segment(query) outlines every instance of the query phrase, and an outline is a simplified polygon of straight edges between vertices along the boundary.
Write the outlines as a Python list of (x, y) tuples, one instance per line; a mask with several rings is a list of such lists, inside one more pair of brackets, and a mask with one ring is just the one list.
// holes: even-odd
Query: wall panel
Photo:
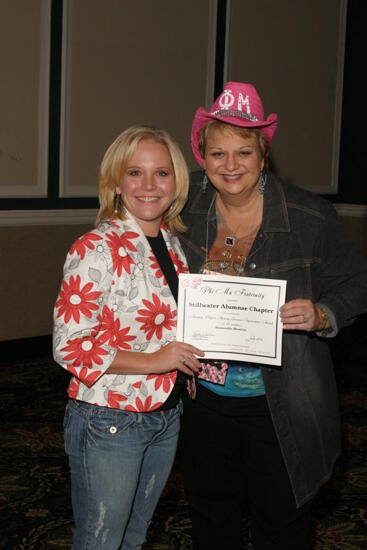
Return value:
[(194, 112), (198, 105), (205, 103), (206, 97), (211, 90), (214, 49), (212, 45), (212, 33), (215, 28), (215, 3), (208, 0), (203, 1), (189, 0), (174, 3), (170, 0), (126, 0), (122, 2), (118, 0), (64, 0), (63, 101), (61, 149), (61, 196), (93, 196), (96, 192), (95, 184), (99, 165), (105, 149), (121, 131), (132, 124), (141, 123), (166, 128), (179, 142), (189, 162), (194, 165), (189, 143), (190, 127)]
[(2, 321), (0, 325), (0, 341), (52, 334), (52, 319), (53, 307), (61, 284), (63, 264), (68, 250), (77, 237), (90, 229), (90, 225), (80, 225), (64, 226), (60, 225), (45, 227), (0, 227), (0, 256), (2, 261), (0, 273), (0, 302), (2, 306)]
[(47, 195), (48, 129), (49, 47), (51, 0), (2, 0), (0, 4), (0, 63), (2, 74), (0, 85), (0, 198), (9, 197), (38, 197)]
[(231, 12), (227, 48), (226, 79), (254, 83), (263, 99), (266, 114), (277, 112), (279, 117), (279, 124), (271, 156), (275, 171), (284, 178), (312, 191), (323, 194), (337, 192), (344, 52), (347, 0), (276, 0), (259, 0), (252, 2), (241, 0), (231, 0)]

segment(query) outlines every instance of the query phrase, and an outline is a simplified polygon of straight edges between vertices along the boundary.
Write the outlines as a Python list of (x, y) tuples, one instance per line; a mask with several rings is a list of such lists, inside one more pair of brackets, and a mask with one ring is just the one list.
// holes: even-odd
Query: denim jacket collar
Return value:
[[(269, 173), (267, 176), (267, 183), (264, 195), (264, 203), (262, 229), (263, 233), (269, 233), (290, 232), (290, 225), (284, 193), (279, 183), (273, 175)], [(189, 208), (189, 214), (195, 214), (204, 215), (206, 220), (211, 224), (216, 225), (215, 194), (215, 189), (211, 186), (205, 193), (201, 192), (201, 186), (199, 191), (194, 198)]]

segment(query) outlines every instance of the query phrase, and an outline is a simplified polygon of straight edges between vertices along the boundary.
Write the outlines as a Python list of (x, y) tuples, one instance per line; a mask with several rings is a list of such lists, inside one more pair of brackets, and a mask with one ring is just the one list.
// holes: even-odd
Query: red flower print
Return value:
[(130, 343), (129, 345), (128, 342), (133, 340), (136, 339), (136, 336), (128, 335), (128, 333), (130, 329), (130, 327), (128, 326), (118, 331), (117, 335), (116, 336), (116, 347), (119, 349), (123, 349), (127, 350), (131, 349)]
[(180, 260), (177, 253), (175, 253), (171, 250), (168, 251), (176, 269), (177, 275), (181, 273), (188, 273), (189, 271), (188, 267), (186, 266), (185, 266), (184, 262)]
[(94, 370), (91, 372), (85, 367), (84, 367), (80, 370), (79, 375), (79, 377), (84, 384), (88, 386), (92, 386), (95, 382), (101, 375), (102, 371), (98, 370)]
[(101, 343), (106, 343), (107, 341), (108, 345), (115, 346), (116, 333), (120, 330), (120, 323), (119, 319), (115, 319), (113, 310), (108, 308), (105, 304), (102, 311), (102, 314), (98, 315), (97, 319), (100, 323), (95, 329), (93, 333), (96, 337), (98, 333), (98, 338)]
[(152, 256), (148, 256), (151, 261), (151, 268), (155, 270), (156, 270), (155, 276), (158, 280), (159, 279), (162, 277), (163, 277), (163, 284), (167, 286), (167, 282), (164, 276), (160, 266), (157, 260), (153, 254)]
[(70, 365), (68, 365), (67, 368), (68, 372), (70, 372), (74, 377), (78, 377), (78, 374), (76, 369)]
[(174, 372), (164, 374), (162, 375), (148, 375), (146, 379), (147, 381), (151, 379), (155, 379), (155, 390), (159, 390), (162, 385), (164, 393), (168, 393), (169, 392), (171, 387), (174, 383), (176, 379), (177, 375), (177, 371), (172, 371)]
[(71, 399), (76, 399), (77, 397), (80, 385), (80, 381), (74, 378), (70, 381), (70, 383), (68, 389), (68, 394)]
[(136, 408), (132, 405), (127, 405), (125, 409), (125, 410), (133, 412), (147, 412), (152, 411), (156, 409), (162, 405), (162, 403), (160, 402), (155, 404), (153, 407), (151, 406), (152, 396), (148, 396), (143, 404), (142, 400), (138, 397), (136, 398), (135, 402)]
[(102, 237), (92, 232), (88, 232), (77, 240), (73, 245), (70, 250), (70, 254), (73, 254), (75, 252), (79, 255), (81, 259), (84, 259), (86, 251), (86, 247), (87, 248), (94, 251), (94, 241), (102, 240)]
[[(77, 338), (67, 341), (68, 345), (61, 350), (68, 353), (63, 357), (66, 362), (72, 361), (72, 365), (75, 367), (83, 366), (88, 368), (92, 368), (92, 364), (102, 365), (104, 360), (100, 357), (109, 354), (100, 346), (100, 342), (94, 338), (89, 336), (90, 337)], [(85, 379), (87, 372), (84, 373), (80, 372), (77, 377), (84, 382), (83, 377)]]
[(89, 318), (92, 316), (92, 311), (98, 310), (98, 306), (95, 302), (102, 293), (98, 291), (90, 292), (93, 287), (93, 283), (91, 282), (84, 285), (83, 288), (80, 288), (81, 279), (79, 275), (75, 279), (72, 275), (69, 280), (70, 281), (63, 280), (61, 289), (59, 294), (59, 298), (56, 304), (56, 308), (59, 308), (57, 317), (65, 315), (64, 319), (65, 323), (68, 323), (72, 316), (76, 323), (80, 323), (80, 313)]
[(106, 306), (103, 306), (102, 315), (97, 316), (100, 324), (95, 330), (94, 337), (98, 334), (98, 338), (101, 343), (107, 343), (112, 346), (121, 349), (132, 349), (128, 342), (134, 340), (137, 336), (128, 335), (130, 328), (130, 326), (120, 329), (120, 320), (114, 318), (114, 311)]
[(120, 403), (127, 400), (127, 398), (113, 390), (108, 391), (108, 396), (107, 401), (109, 406), (113, 408), (121, 408)]
[[(76, 382), (75, 387), (72, 388), (76, 391), (76, 396), (80, 385), (80, 381), (88, 386), (92, 386), (97, 379), (98, 379), (102, 373), (102, 371), (98, 370), (89, 371), (87, 367), (82, 367), (78, 373), (76, 369), (68, 364), (67, 369), (71, 374), (78, 379)], [(70, 382), (69, 389), (69, 396), (70, 394), (71, 388), (73, 381)]]
[(113, 268), (115, 272), (116, 270), (119, 277), (124, 269), (130, 275), (130, 264), (133, 264), (134, 262), (128, 253), (127, 250), (135, 252), (137, 250), (130, 240), (139, 236), (136, 232), (126, 231), (120, 236), (115, 232), (106, 235), (107, 239), (107, 243), (111, 251), (112, 258), (113, 262)]
[(163, 327), (170, 331), (176, 324), (174, 318), (176, 315), (176, 311), (171, 311), (170, 305), (161, 303), (157, 295), (153, 293), (152, 296), (153, 302), (143, 299), (143, 303), (147, 309), (139, 309), (138, 312), (142, 317), (137, 317), (136, 320), (142, 324), (141, 330), (145, 331), (147, 340), (151, 340), (151, 339), (155, 333), (159, 341), (162, 337)]

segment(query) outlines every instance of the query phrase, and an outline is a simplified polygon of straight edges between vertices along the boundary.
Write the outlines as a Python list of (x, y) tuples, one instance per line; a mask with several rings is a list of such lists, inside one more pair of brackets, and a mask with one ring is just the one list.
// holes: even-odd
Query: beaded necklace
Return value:
[[(206, 256), (202, 271), (215, 271), (231, 275), (240, 275), (244, 272), (250, 249), (250, 242), (254, 240), (254, 233), (256, 237), (257, 230), (261, 224), (256, 225), (256, 221), (260, 207), (262, 197), (264, 192), (265, 182), (259, 189), (259, 195), (255, 212), (249, 232), (241, 238), (236, 238), (240, 225), (236, 228), (235, 233), (231, 230), (224, 220), (220, 218), (217, 209), (216, 212), (217, 224), (229, 230), (230, 234), (225, 236), (224, 243), (227, 248), (220, 254), (225, 258), (222, 260), (209, 260), (209, 214), (216, 198), (217, 194), (214, 195), (208, 210), (206, 222)], [(233, 258), (233, 247), (244, 239), (246, 239), (242, 254), (238, 254), (236, 258)]]

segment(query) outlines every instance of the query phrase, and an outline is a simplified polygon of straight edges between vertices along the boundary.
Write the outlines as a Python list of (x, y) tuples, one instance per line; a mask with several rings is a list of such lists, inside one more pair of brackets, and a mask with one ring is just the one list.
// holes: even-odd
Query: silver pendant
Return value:
[(229, 236), (225, 237), (225, 245), (231, 247), (233, 247), (235, 244), (236, 240), (234, 236)]

